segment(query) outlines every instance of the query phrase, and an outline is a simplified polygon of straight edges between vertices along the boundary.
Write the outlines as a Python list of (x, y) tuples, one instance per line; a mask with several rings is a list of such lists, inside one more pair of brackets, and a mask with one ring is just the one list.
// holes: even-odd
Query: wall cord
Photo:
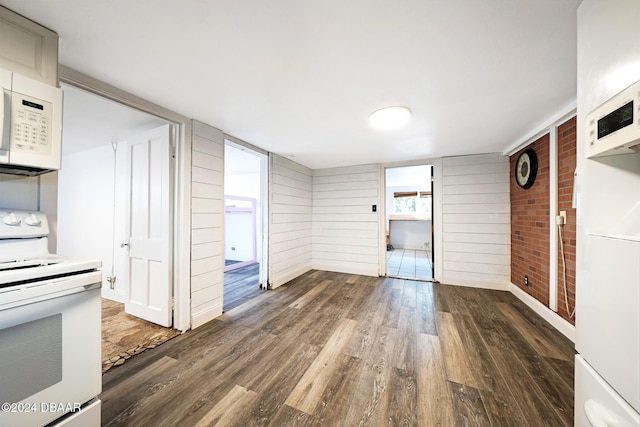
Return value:
[(566, 311), (570, 319), (574, 317), (576, 308), (574, 307), (572, 312), (569, 308), (568, 297), (567, 285), (566, 270), (566, 263), (564, 251), (562, 229), (562, 224), (557, 224), (559, 238), (561, 255), (563, 270), (562, 279), (563, 277), (563, 291)]

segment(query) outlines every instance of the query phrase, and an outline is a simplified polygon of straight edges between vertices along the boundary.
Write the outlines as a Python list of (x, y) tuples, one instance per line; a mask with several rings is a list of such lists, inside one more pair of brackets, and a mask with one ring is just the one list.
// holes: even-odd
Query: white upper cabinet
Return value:
[(58, 35), (52, 31), (41, 26), (5, 8), (0, 5), (0, 67), (53, 86), (58, 86)]

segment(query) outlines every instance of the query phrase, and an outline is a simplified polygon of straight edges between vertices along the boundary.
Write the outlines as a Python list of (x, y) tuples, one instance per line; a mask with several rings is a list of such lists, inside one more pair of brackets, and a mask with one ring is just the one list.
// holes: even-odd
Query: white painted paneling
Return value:
[(365, 190), (357, 189), (348, 189), (352, 183), (346, 180), (345, 184), (350, 184), (347, 186), (343, 186), (341, 190), (323, 191), (319, 190), (319, 191), (313, 193), (314, 200), (324, 199), (328, 199), (332, 200), (336, 202), (342, 199), (360, 198), (365, 197), (369, 197), (373, 198), (378, 196), (377, 189), (363, 189)]
[(362, 235), (351, 236), (356, 233), (350, 233), (347, 235), (339, 230), (333, 233), (327, 233), (324, 236), (318, 235), (313, 236), (314, 249), (323, 245), (327, 245), (362, 246), (368, 248), (377, 244), (378, 239), (376, 238), (366, 237), (366, 235), (371, 233), (362, 233)]
[(508, 244), (504, 244), (470, 243), (466, 240), (464, 243), (448, 242), (448, 247), (451, 253), (462, 253), (467, 252), (475, 254), (495, 254), (503, 256), (510, 256), (510, 248)]
[[(346, 199), (344, 198), (338, 199), (343, 203), (343, 207), (346, 206), (353, 206), (364, 207), (368, 206), (370, 211), (372, 205), (378, 203), (378, 196), (371, 196), (369, 197), (351, 197)], [(335, 207), (336, 199), (314, 199), (313, 205), (315, 209), (315, 207), (324, 206), (328, 206)]]
[(482, 243), (500, 245), (510, 245), (510, 235), (486, 233), (451, 233), (451, 232), (442, 237), (445, 242), (456, 243), (458, 242), (471, 244), (476, 243)]
[[(314, 175), (313, 184), (319, 184), (340, 183), (344, 182), (344, 177), (339, 174), (335, 175)], [(374, 172), (361, 172), (359, 173), (350, 175), (350, 180), (353, 182), (360, 181), (373, 182), (378, 179), (378, 174)], [(325, 172), (333, 169), (326, 169)], [(324, 170), (320, 170), (321, 172)]]
[(192, 182), (204, 183), (211, 182), (220, 182), (223, 178), (222, 172), (214, 170), (197, 167), (192, 167)]
[(311, 170), (290, 160), (277, 155), (271, 155), (270, 182), (270, 190), (269, 261), (269, 279), (272, 289), (280, 286), (311, 269), (311, 255), (312, 251), (311, 234), (312, 213), (310, 209), (312, 205), (312, 174)]
[(372, 205), (379, 205), (378, 195), (379, 175), (378, 166), (373, 164), (348, 167), (313, 170), (313, 268), (318, 269), (374, 276), (378, 276), (378, 254), (379, 250), (378, 229), (379, 213), (372, 213)]
[(478, 173), (462, 175), (451, 175), (443, 177), (443, 185), (453, 185), (476, 184), (483, 184), (502, 183), (505, 179), (509, 179), (509, 172), (503, 172), (501, 173)]
[(192, 328), (197, 327), (222, 314), (223, 300), (223, 268), (224, 264), (223, 225), (224, 212), (223, 195), (224, 138), (222, 132), (210, 126), (194, 121), (192, 138), (191, 229), (192, 238), (191, 247), (191, 284)]
[(290, 206), (312, 206), (312, 199), (308, 194), (306, 197), (302, 197), (292, 196), (284, 194), (273, 194), (272, 192), (271, 199), (275, 206), (281, 205)]
[(457, 204), (468, 204), (474, 206), (485, 204), (508, 204), (510, 209), (510, 193), (494, 193), (491, 198), (491, 203), (487, 203), (487, 198), (482, 194), (447, 194), (442, 197), (444, 205)]
[(442, 221), (443, 269), (442, 282), (451, 284), (507, 289), (510, 281), (510, 217), (509, 158), (498, 154), (484, 154), (480, 155), (446, 158), (442, 159)]
[(442, 208), (445, 214), (463, 214), (482, 213), (486, 213), (501, 214), (499, 213), (509, 214), (510, 210), (509, 206), (505, 203), (482, 204), (478, 203), (472, 204), (448, 204)]
[(289, 213), (302, 214), (312, 214), (312, 206), (291, 205), (287, 205), (279, 204), (274, 207), (272, 214), (285, 214)]
[(223, 201), (219, 199), (215, 199), (195, 198), (195, 196), (192, 200), (192, 206), (191, 204), (192, 213), (218, 212), (223, 209)]
[[(116, 183), (114, 176), (114, 163), (117, 157), (119, 165), (118, 171), (125, 175), (127, 168), (120, 168), (126, 164), (126, 143), (119, 143), (117, 152), (109, 145), (62, 156), (62, 167), (58, 174), (58, 238), (57, 253), (66, 256), (101, 259), (102, 263), (102, 272), (103, 296), (117, 301), (124, 302), (127, 290), (127, 278), (114, 281), (114, 287), (110, 289), (107, 276), (124, 277), (123, 269), (127, 253), (117, 245), (114, 249), (114, 240), (125, 241), (124, 212), (124, 197), (118, 197), (118, 202), (114, 207), (114, 187)], [(121, 195), (122, 186), (115, 187)], [(122, 211), (122, 215), (113, 216)], [(33, 184), (36, 190), (37, 198), (37, 185)], [(114, 228), (114, 219), (117, 223)]]
[(208, 228), (206, 229), (192, 230), (192, 244), (196, 244), (212, 242), (221, 242), (223, 237), (223, 232), (222, 228)]

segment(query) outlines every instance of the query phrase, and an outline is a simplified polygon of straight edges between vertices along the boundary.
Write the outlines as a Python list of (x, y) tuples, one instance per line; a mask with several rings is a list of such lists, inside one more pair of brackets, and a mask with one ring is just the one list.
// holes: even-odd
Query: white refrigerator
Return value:
[[(640, 426), (640, 151), (640, 83), (636, 83), (640, 78), (640, 0), (583, 0), (578, 9), (577, 101), (578, 111), (577, 149), (578, 161), (576, 188), (577, 218), (576, 335), (575, 394), (575, 425), (579, 427), (600, 426)], [(615, 114), (620, 121), (617, 131), (607, 127), (607, 120), (616, 120)], [(635, 84), (639, 85), (633, 91), (624, 91)], [(624, 149), (611, 148), (618, 144), (626, 145)], [(609, 150), (597, 153), (605, 145)]]

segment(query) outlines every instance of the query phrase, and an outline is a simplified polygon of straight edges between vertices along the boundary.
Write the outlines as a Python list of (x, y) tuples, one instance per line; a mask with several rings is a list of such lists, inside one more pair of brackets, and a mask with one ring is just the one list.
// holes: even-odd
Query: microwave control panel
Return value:
[(587, 157), (595, 157), (640, 152), (640, 80), (605, 102), (586, 116)]
[(0, 104), (0, 169), (5, 173), (14, 173), (22, 175), (36, 175), (59, 169), (61, 164), (63, 94), (61, 89), (0, 68), (0, 93), (2, 97)]
[(11, 138), (11, 145), (10, 150), (13, 152), (21, 151), (41, 155), (51, 155), (52, 134), (51, 130), (52, 112), (52, 103), (15, 92), (12, 95), (12, 108), (11, 115), (12, 119)]

